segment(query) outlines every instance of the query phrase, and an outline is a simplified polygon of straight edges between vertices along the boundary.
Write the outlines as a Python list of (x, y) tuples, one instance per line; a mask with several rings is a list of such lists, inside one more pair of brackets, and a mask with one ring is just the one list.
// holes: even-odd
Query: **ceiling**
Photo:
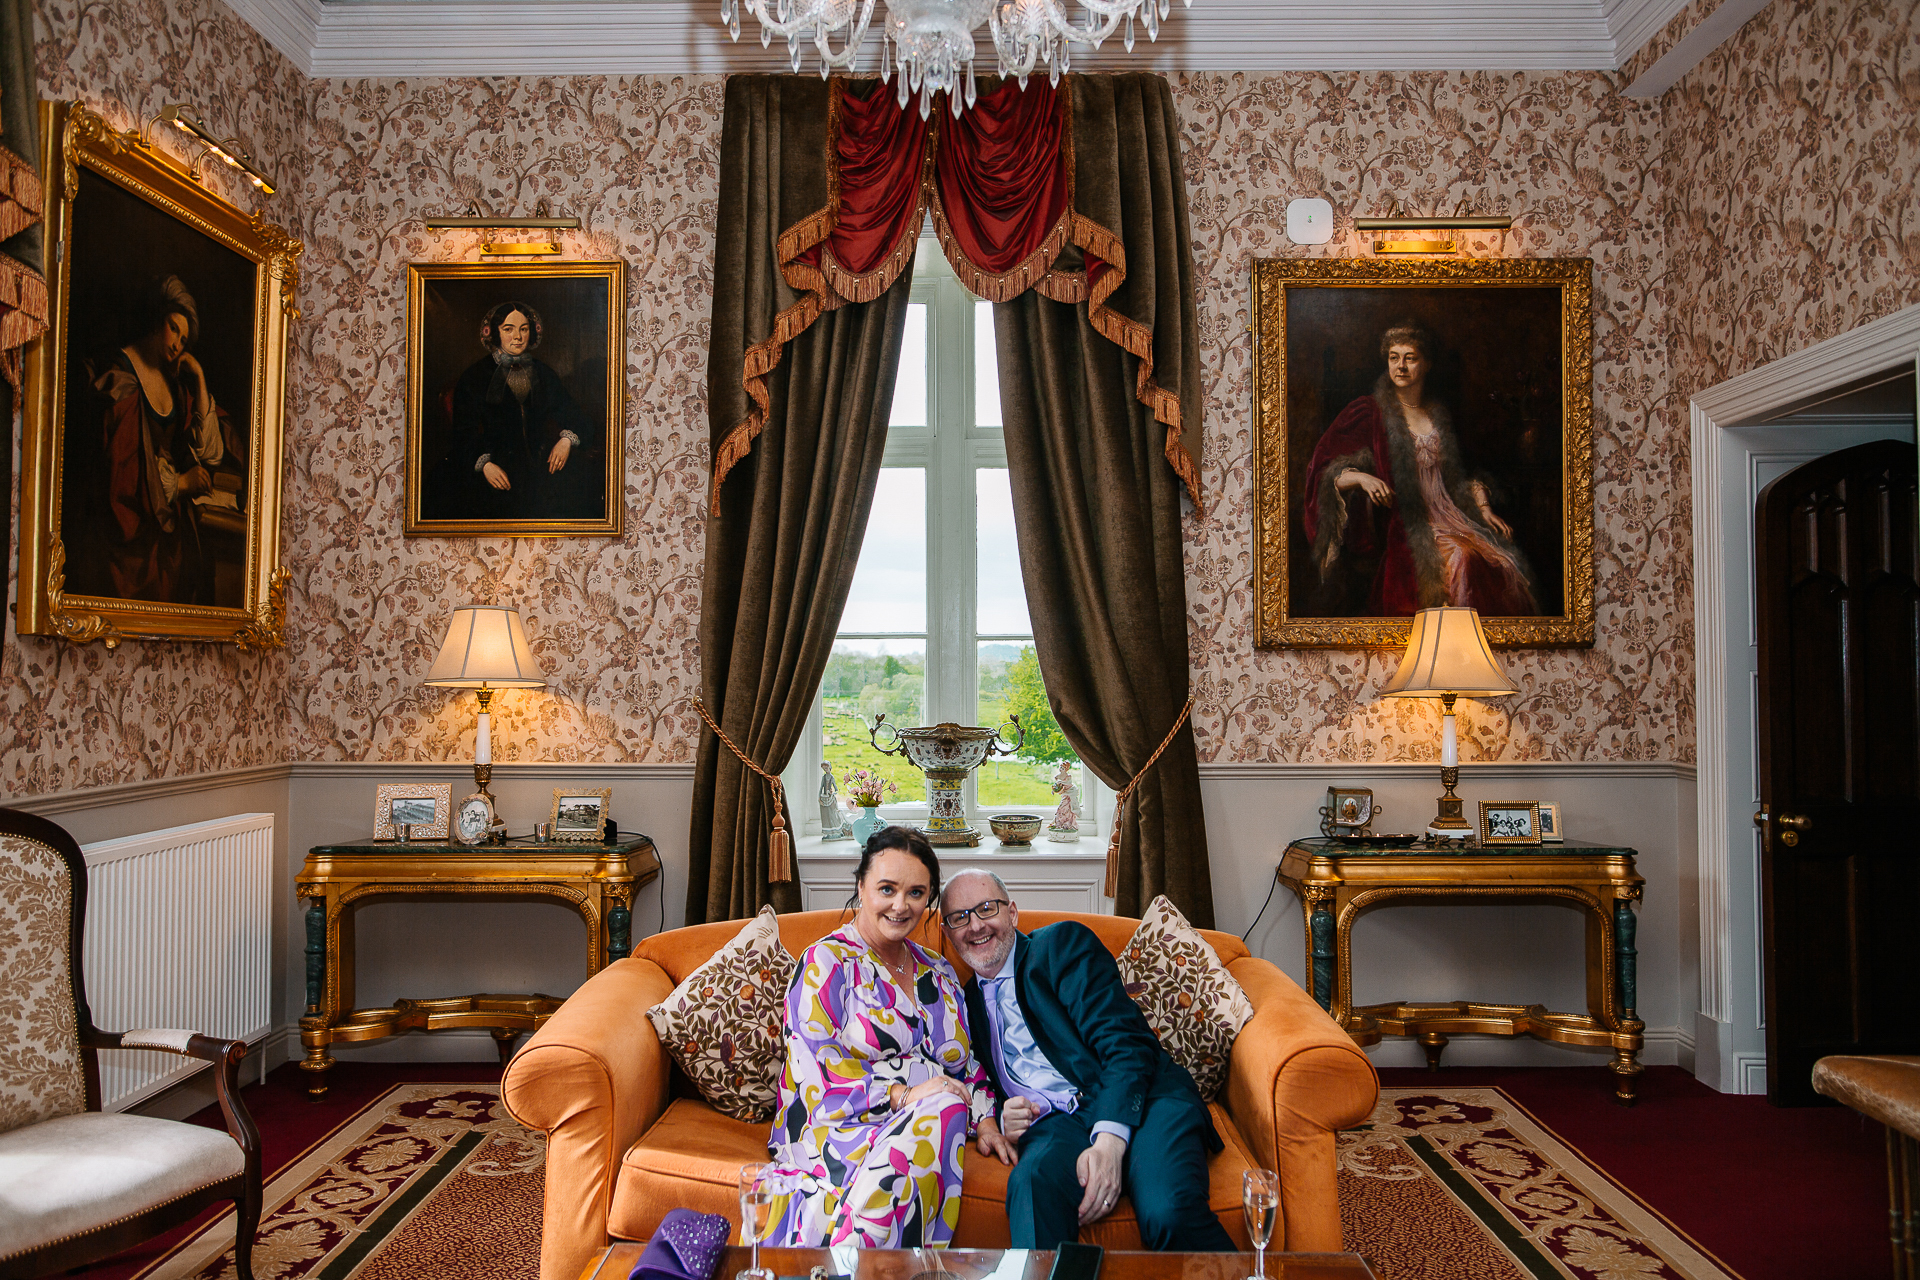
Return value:
[[(229, 0), (230, 5), (307, 74), (325, 77), (430, 75), (659, 74), (789, 70), (783, 43), (763, 51), (748, 17), (740, 44), (727, 41), (716, 0)], [(1250, 0), (1194, 0), (1190, 9), (1175, 8), (1156, 45), (1141, 39), (1130, 56), (1113, 40), (1097, 53), (1075, 51), (1076, 70), (1239, 71), (1421, 69), (1616, 69), (1679, 12), (1686, 0)], [(819, 66), (811, 51), (803, 70)]]

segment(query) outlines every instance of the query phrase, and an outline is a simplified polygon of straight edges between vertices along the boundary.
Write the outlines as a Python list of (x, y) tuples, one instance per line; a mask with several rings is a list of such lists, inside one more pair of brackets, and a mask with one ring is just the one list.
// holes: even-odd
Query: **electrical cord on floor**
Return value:
[(1277, 876), (1270, 886), (1269, 892), (1254, 920), (1242, 935), (1243, 943), (1249, 937), (1254, 927), (1258, 925), (1277, 888)]

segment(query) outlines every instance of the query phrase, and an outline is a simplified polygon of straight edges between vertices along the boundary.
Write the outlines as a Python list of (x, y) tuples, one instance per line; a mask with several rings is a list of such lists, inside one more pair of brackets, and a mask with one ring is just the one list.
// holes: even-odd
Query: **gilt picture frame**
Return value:
[(1473, 604), (1493, 644), (1508, 647), (1584, 647), (1593, 644), (1592, 263), (1587, 259), (1451, 259), (1428, 261), (1368, 257), (1259, 259), (1254, 262), (1254, 642), (1258, 647), (1387, 648), (1405, 645), (1415, 610), (1441, 604)]
[(1537, 802), (1517, 801), (1513, 802), (1478, 802), (1478, 843), (1484, 846), (1539, 846), (1543, 841), (1540, 806)]
[(408, 384), (405, 537), (619, 536), (623, 530), (624, 480), (626, 264), (622, 261), (551, 261), (516, 263), (412, 263), (408, 269)]
[(279, 546), (286, 361), (302, 244), (258, 213), (248, 214), (199, 184), (184, 165), (77, 102), (40, 104), (50, 320), (48, 330), (25, 350), (17, 631), (115, 647), (125, 638), (228, 641), (255, 651), (283, 644), (285, 581)]
[(572, 788), (555, 787), (553, 791), (550, 818), (552, 825), (552, 839), (557, 842), (598, 842), (603, 840), (610, 802), (611, 788), (576, 787)]

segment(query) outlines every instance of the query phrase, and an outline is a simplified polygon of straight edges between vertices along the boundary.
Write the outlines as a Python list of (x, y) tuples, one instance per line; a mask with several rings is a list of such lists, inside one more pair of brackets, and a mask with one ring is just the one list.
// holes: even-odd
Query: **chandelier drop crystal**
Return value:
[[(1051, 84), (1070, 69), (1070, 43), (1098, 47), (1118, 30), (1126, 51), (1134, 49), (1136, 20), (1150, 40), (1156, 40), (1172, 0), (887, 0), (880, 32), (879, 75), (883, 83), (894, 83), (900, 106), (918, 93), (922, 118), (928, 116), (935, 93), (946, 92), (954, 117), (975, 102), (975, 32), (984, 24), (989, 28), (1001, 75), (1016, 78), (1023, 87), (1038, 65), (1046, 64)], [(743, 11), (758, 20), (763, 49), (777, 37), (786, 40), (791, 68), (799, 72), (807, 42), (818, 52), (822, 79), (836, 68), (854, 71), (870, 27), (876, 0), (721, 0), (721, 16), (732, 39), (739, 40)], [(1082, 13), (1079, 22), (1069, 21), (1065, 6), (1076, 1)]]

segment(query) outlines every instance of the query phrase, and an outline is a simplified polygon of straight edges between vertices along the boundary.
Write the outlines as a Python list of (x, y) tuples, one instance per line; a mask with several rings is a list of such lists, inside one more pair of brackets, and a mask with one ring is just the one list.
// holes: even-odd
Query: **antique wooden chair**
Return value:
[[(64, 829), (35, 815), (0, 808), (0, 1277), (32, 1277), (65, 1270), (111, 1255), (193, 1217), (206, 1204), (231, 1198), (237, 1205), (237, 1275), (248, 1280), (262, 1194), (258, 1133), (238, 1094), (237, 1072), (246, 1044), (176, 1029), (102, 1032), (92, 1024), (81, 968), (87, 873), (81, 850)], [(159, 1118), (100, 1112), (98, 1049), (161, 1049), (210, 1061), (228, 1132)]]

